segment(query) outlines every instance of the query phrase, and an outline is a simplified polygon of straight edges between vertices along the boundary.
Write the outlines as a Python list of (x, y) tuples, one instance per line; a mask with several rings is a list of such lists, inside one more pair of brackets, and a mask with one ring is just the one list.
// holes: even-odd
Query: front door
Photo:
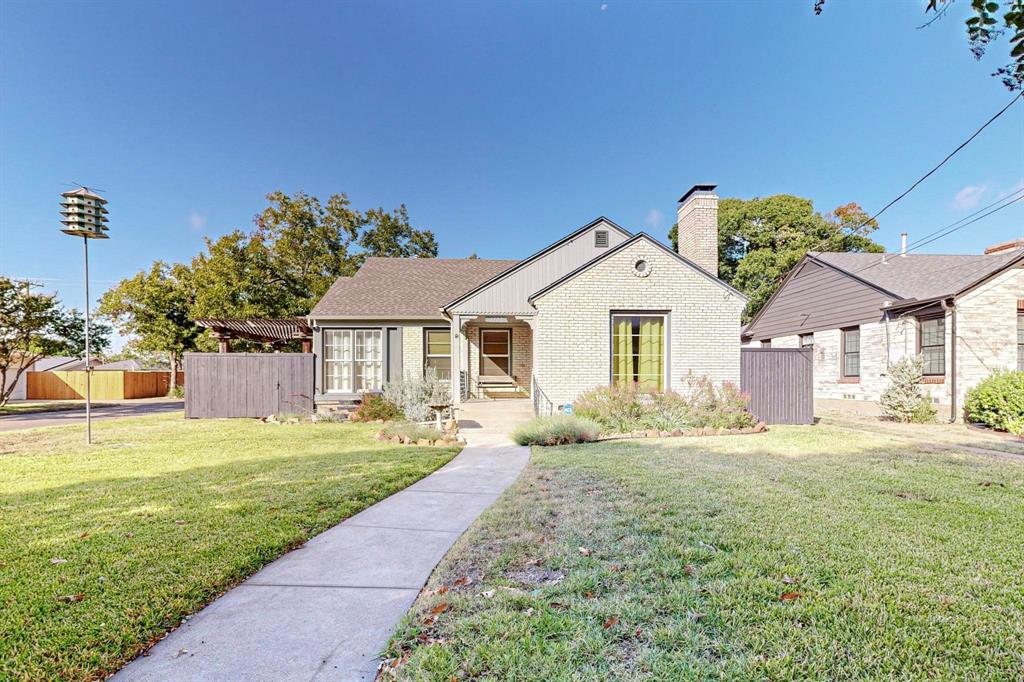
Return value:
[(510, 329), (480, 329), (480, 377), (510, 377), (511, 357)]

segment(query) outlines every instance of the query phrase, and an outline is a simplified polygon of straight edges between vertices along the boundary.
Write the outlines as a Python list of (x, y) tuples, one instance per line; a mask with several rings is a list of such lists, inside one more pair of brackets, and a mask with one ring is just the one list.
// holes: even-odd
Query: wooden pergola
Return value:
[(256, 318), (248, 319), (226, 318), (205, 318), (195, 320), (196, 324), (210, 330), (219, 343), (218, 349), (220, 353), (230, 352), (230, 339), (242, 339), (276, 346), (288, 341), (300, 340), (303, 353), (312, 352), (312, 331), (305, 318), (295, 317), (293, 318)]

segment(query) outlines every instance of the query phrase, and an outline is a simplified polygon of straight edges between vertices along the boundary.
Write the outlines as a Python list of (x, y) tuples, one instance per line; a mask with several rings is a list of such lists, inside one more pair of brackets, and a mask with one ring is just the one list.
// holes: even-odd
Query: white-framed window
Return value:
[(842, 330), (841, 339), (842, 343), (841, 364), (841, 377), (848, 379), (859, 379), (860, 375), (860, 331), (859, 327), (853, 327)]
[(383, 380), (383, 335), (381, 329), (329, 329), (324, 331), (323, 345), (324, 363), (324, 384), (326, 392), (357, 393), (382, 389)]
[(800, 348), (813, 348), (814, 344), (814, 333), (807, 333), (799, 335)]
[(772, 347), (772, 343), (771, 339), (764, 339), (760, 341), (760, 347), (763, 348), (770, 348)]
[(440, 328), (432, 329), (424, 329), (424, 369), (433, 368), (440, 379), (447, 380), (451, 378), (451, 333), (449, 329)]

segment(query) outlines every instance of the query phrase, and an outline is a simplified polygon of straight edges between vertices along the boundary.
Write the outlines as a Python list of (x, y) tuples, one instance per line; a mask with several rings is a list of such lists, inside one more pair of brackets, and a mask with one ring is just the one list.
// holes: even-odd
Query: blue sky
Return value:
[[(81, 306), (81, 246), (58, 232), (58, 195), (73, 181), (103, 188), (110, 202), (112, 239), (91, 249), (94, 293), (158, 260), (188, 260), (202, 247), (202, 238), (249, 226), (270, 191), (347, 192), (357, 208), (407, 204), (414, 225), (434, 230), (443, 256), (523, 257), (600, 214), (663, 238), (672, 221), (677, 198), (695, 182), (717, 182), (721, 196), (748, 198), (786, 192), (812, 198), (822, 211), (852, 200), (876, 211), (930, 168), (1012, 98), (990, 75), (1007, 53), (1005, 41), (995, 46), (993, 56), (978, 64), (968, 52), (963, 24), (968, 2), (957, 3), (943, 20), (922, 31), (924, 2), (868, 3), (830, 0), (820, 18), (811, 12), (812, 1), (635, 4), (622, 2), (526, 3), (254, 3), (202, 2), (32, 3), (0, 2), (0, 273), (37, 278), (71, 305)], [(881, 218), (876, 239), (893, 250), (902, 229), (921, 237), (1024, 185), (1024, 103), (1018, 103), (943, 169)], [(1023, 201), (924, 250), (969, 253), (1024, 233)]]

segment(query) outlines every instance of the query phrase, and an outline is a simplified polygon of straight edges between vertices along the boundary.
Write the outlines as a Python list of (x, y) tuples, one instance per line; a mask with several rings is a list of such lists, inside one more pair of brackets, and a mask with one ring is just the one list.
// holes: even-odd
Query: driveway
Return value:
[[(512, 444), (506, 436), (507, 418), (495, 419), (490, 429), (483, 410), (465, 434), (469, 443), (457, 457), (434, 473), (310, 540), (307, 544), (277, 560), (219, 598), (114, 676), (115, 682), (254, 681), (374, 680), (380, 653), (442, 557), (474, 520), (517, 478), (529, 459), (529, 449)], [(507, 407), (496, 411), (508, 415)]]
[[(0, 431), (83, 423), (85, 416), (84, 403), (80, 409), (27, 413), (29, 414), (0, 416)], [(166, 413), (183, 410), (183, 401), (157, 398), (134, 401), (127, 401), (113, 405), (92, 408), (93, 419), (106, 419)]]

